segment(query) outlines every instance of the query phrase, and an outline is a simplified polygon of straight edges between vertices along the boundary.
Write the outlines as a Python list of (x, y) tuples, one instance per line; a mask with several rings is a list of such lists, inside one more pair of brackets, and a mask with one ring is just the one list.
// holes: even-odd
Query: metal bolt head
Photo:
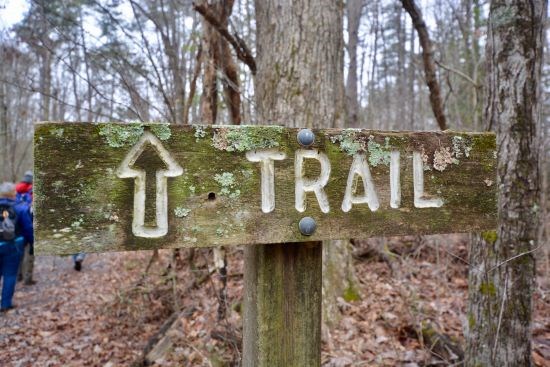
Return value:
[(314, 219), (310, 217), (303, 217), (299, 222), (299, 229), (302, 235), (308, 236), (312, 235), (315, 232), (316, 228), (316, 223)]
[(311, 130), (306, 128), (307, 129), (302, 129), (298, 132), (297, 137), (299, 144), (305, 147), (307, 147), (313, 144), (315, 139), (315, 135), (314, 134)]

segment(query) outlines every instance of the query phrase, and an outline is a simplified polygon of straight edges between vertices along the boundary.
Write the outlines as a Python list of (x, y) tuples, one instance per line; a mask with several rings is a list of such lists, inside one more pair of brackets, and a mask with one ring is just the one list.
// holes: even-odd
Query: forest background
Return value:
[[(37, 121), (70, 121), (109, 122), (159, 121), (175, 124), (206, 123), (226, 124), (257, 123), (254, 93), (255, 18), (253, 1), (214, 1), (212, 9), (222, 22), (214, 27), (200, 13), (200, 8), (185, 0), (33, 0), (1, 3), (0, 64), (0, 180), (17, 181), (32, 165), (32, 145), (33, 123)], [(440, 128), (430, 104), (418, 34), (400, 1), (376, 0), (348, 0), (346, 4), (344, 21), (346, 118), (345, 127), (391, 130), (436, 130)], [(221, 345), (208, 352), (198, 348), (206, 340), (200, 332), (195, 345), (188, 341), (185, 356), (163, 356), (159, 359), (195, 358), (206, 365), (213, 364), (211, 355), (229, 363), (238, 362), (240, 277), (242, 273), (242, 255), (232, 248), (228, 260), (214, 272), (207, 269), (215, 263), (209, 253), (166, 252), (129, 255), (95, 255), (97, 268), (107, 271), (139, 259), (150, 265), (144, 273), (131, 266), (126, 270), (135, 277), (132, 282), (120, 282), (109, 291), (117, 297), (105, 300), (118, 316), (123, 312), (131, 325), (139, 317), (147, 331), (136, 345), (119, 347), (133, 350), (117, 358), (124, 361), (149, 353), (158, 329), (175, 310), (180, 311), (175, 319), (182, 323), (182, 310), (192, 312), (185, 299), (190, 293), (208, 296), (202, 311), (217, 310), (217, 317), (227, 318), (230, 327), (207, 334)], [(397, 239), (378, 239), (355, 243), (354, 254), (357, 276), (366, 279), (373, 276), (363, 262), (372, 261), (389, 283), (373, 279), (378, 284), (391, 284), (390, 289), (379, 288), (379, 296), (392, 298), (390, 303), (403, 305), (400, 312), (378, 311), (386, 328), (396, 319), (409, 321), (392, 326), (394, 333), (373, 329), (373, 356), (378, 343), (392, 350), (399, 349), (391, 343), (402, 340), (417, 340), (419, 345), (407, 345), (402, 354), (388, 355), (385, 360), (418, 363), (434, 360), (452, 362), (452, 353), (437, 359), (423, 340), (421, 323), (427, 319), (412, 311), (418, 308), (417, 292), (434, 299), (432, 290), (413, 287), (409, 281), (416, 268), (432, 263), (429, 274), (438, 274), (452, 264), (450, 278), (457, 288), (449, 289), (447, 311), (437, 305), (437, 331), (460, 339), (464, 321), (464, 311), (445, 316), (454, 307), (464, 310), (465, 285), (464, 263), (456, 262), (456, 256), (464, 260), (467, 238), (457, 235)], [(453, 130), (481, 131), (485, 77), (485, 45), (487, 34), (488, 2), (481, 0), (418, 1), (427, 23), (447, 127)], [(344, 314), (344, 325), (324, 334), (324, 362), (335, 365), (354, 359), (345, 347), (353, 338), (341, 330), (353, 329), (349, 317), (362, 313), (362, 306), (375, 313), (376, 308), (360, 289), (339, 297), (337, 308)], [(544, 132), (541, 149), (543, 162), (542, 219), (545, 224), (540, 231), (541, 254), (537, 266), (542, 280), (550, 274), (550, 255), (548, 247), (548, 173), (550, 169), (549, 114), (550, 100), (544, 92), (542, 109)], [(158, 301), (160, 312), (145, 323), (134, 307), (151, 299)], [(116, 361), (116, 347), (107, 348), (100, 342), (95, 350), (101, 363)], [(43, 276), (53, 282), (61, 269), (54, 259), (47, 258), (37, 268), (53, 273)], [(227, 261), (235, 265), (228, 275), (215, 277), (210, 290), (201, 288), (209, 277), (227, 266)], [(544, 52), (542, 84), (545, 93), (550, 89), (549, 56)], [(549, 285), (542, 281), (537, 288), (538, 296), (547, 306)], [(220, 41), (219, 29), (225, 29), (235, 44), (230, 45)], [(188, 285), (174, 285), (190, 273), (194, 280)], [(550, 345), (547, 352), (537, 349), (541, 360), (550, 359)], [(410, 350), (424, 350), (416, 356), (404, 356)], [(541, 331), (548, 328), (548, 319), (543, 319)], [(99, 280), (92, 278), (87, 285), (91, 287)], [(29, 290), (26, 297), (40, 297)], [(446, 285), (431, 284), (436, 290)], [(52, 292), (60, 291), (52, 284)], [(145, 277), (150, 284), (144, 288)]]

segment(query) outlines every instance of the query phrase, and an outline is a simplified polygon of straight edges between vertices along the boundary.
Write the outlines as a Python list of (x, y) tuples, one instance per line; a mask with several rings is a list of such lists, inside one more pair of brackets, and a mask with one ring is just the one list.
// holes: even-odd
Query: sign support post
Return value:
[(293, 243), (249, 246), (245, 248), (245, 259), (244, 280), (245, 284), (243, 342), (243, 367), (291, 366), (319, 366), (321, 359), (321, 316), (322, 294), (322, 241), (302, 243)]

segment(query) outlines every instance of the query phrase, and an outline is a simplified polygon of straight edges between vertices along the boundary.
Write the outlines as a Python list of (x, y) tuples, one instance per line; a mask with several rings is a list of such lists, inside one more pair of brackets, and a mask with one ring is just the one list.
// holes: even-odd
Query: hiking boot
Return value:
[(36, 284), (36, 281), (32, 279), (28, 280), (26, 280), (24, 281), (24, 285), (32, 285)]
[(82, 267), (82, 262), (81, 260), (77, 260), (76, 262), (75, 260), (74, 266), (74, 270), (79, 271), (81, 271)]

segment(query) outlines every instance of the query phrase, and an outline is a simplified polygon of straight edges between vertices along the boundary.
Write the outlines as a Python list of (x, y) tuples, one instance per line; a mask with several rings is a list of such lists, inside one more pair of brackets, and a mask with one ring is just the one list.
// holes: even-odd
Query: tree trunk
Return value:
[(532, 304), (535, 270), (535, 253), (537, 242), (540, 180), (539, 159), (542, 132), (540, 116), (540, 85), (544, 21), (546, 16), (547, 0), (493, 0), (490, 7), (489, 32), (487, 47), (488, 78), (484, 120), (488, 128), (496, 130), (498, 147), (498, 204), (499, 224), (496, 232), (486, 232), (474, 239), (470, 251), (469, 298), (466, 366), (531, 366), (531, 330)]
[[(215, 124), (217, 116), (217, 92), (218, 74), (222, 75), (221, 81), (224, 87), (224, 94), (231, 124), (238, 125), (241, 123), (241, 115), (240, 110), (241, 106), (240, 85), (237, 67), (232, 56), (228, 42), (220, 33), (218, 29), (207, 20), (203, 18), (204, 38), (203, 36), (204, 66), (203, 95), (201, 106), (202, 115), (206, 122)], [(234, 0), (219, 0), (207, 5), (204, 1), (197, 6), (208, 9), (209, 14), (216, 18), (216, 23), (227, 31), (229, 17), (232, 11)]]
[(363, 8), (364, 4), (364, 0), (348, 0), (346, 4), (346, 12), (348, 23), (348, 40), (347, 49), (349, 57), (349, 65), (345, 92), (346, 96), (346, 115), (348, 123), (346, 125), (350, 127), (356, 128), (360, 126), (359, 115), (358, 84), (357, 67), (358, 69), (357, 56), (357, 50), (359, 39), (358, 32)]
[[(6, 84), (2, 83), (0, 86), (0, 153), (2, 157), (8, 157), (8, 145), (9, 141), (8, 132), (8, 108), (7, 101)], [(5, 158), (0, 169), (0, 180), (3, 181), (8, 179), (8, 163)]]
[[(343, 122), (344, 87), (343, 82), (343, 2), (330, 0), (301, 1), (283, 0), (256, 0), (257, 40), (257, 73), (255, 81), (255, 93), (259, 123), (267, 124), (283, 124), (296, 127), (341, 127)], [(320, 366), (321, 331), (322, 245), (319, 241), (306, 244), (279, 244), (247, 246), (245, 250), (244, 345), (244, 366)]]

